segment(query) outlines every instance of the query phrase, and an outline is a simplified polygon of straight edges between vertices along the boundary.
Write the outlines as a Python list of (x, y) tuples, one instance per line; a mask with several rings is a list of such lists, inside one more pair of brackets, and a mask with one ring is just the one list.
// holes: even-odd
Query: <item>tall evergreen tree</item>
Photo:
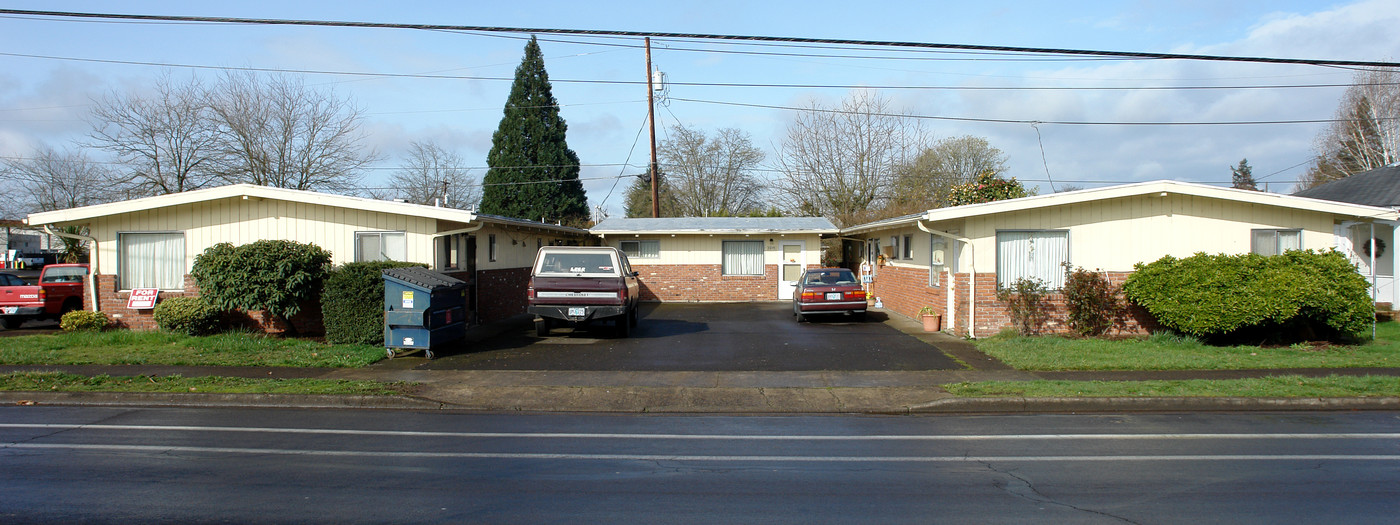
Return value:
[(533, 36), (526, 46), (524, 56), (516, 71), (511, 91), (504, 107), (504, 115), (493, 137), (493, 145), (487, 157), (488, 170), (483, 180), (482, 212), (511, 217), (581, 224), (588, 220), (589, 212), (586, 195), (579, 178), (580, 169), (578, 155), (566, 145), (567, 126), (560, 116), (537, 41)]
[(1233, 187), (1237, 189), (1258, 190), (1257, 183), (1252, 176), (1252, 167), (1247, 164), (1247, 159), (1242, 159), (1237, 166), (1231, 167)]

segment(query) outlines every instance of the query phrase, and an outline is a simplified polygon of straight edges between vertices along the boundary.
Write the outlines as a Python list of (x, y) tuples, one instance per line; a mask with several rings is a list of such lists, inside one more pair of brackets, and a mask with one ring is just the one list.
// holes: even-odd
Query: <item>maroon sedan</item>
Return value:
[(805, 322), (807, 315), (822, 314), (840, 314), (851, 315), (859, 319), (863, 318), (867, 309), (866, 293), (851, 270), (843, 268), (806, 269), (799, 279), (793, 298), (793, 313), (798, 322)]

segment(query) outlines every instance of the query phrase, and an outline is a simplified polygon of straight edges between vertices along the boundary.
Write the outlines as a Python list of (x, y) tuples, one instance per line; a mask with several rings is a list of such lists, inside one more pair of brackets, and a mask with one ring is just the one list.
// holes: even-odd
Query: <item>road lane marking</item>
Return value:
[(727, 455), (623, 454), (513, 453), (481, 452), (429, 452), (328, 450), (141, 445), (69, 444), (8, 443), (0, 446), (0, 450), (75, 450), (120, 452), (233, 454), (392, 458), (590, 460), (617, 461), (767, 462), (819, 462), (960, 463), (1009, 462), (1204, 461), (1400, 461), (1400, 455), (1350, 455), (1332, 454), (1298, 455), (1130, 455), (1108, 456), (823, 456)]
[(95, 424), (0, 424), (0, 429), (118, 430), (185, 432), (235, 432), (403, 437), (502, 438), (706, 440), (759, 441), (981, 441), (1004, 440), (1128, 440), (1207, 439), (1400, 439), (1400, 433), (1259, 433), (1099, 434), (957, 435), (746, 435), (690, 434), (602, 433), (460, 432), (297, 428)]

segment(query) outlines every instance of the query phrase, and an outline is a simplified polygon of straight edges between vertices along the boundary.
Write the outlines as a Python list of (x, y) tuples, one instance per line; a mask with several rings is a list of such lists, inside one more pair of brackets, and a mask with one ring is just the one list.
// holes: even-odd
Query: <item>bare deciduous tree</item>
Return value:
[(379, 198), (400, 198), (412, 203), (425, 204), (439, 203), (444, 206), (460, 209), (474, 209), (478, 206), (481, 196), (480, 184), (470, 174), (461, 157), (454, 152), (448, 151), (433, 141), (412, 141), (406, 163), (391, 176), (389, 183), (391, 188), (386, 195), (373, 195)]
[(178, 85), (167, 75), (157, 80), (154, 91), (148, 95), (112, 93), (97, 101), (90, 117), (94, 128), (90, 135), (94, 146), (110, 152), (131, 170), (127, 175), (135, 193), (142, 195), (157, 195), (175, 193), (201, 188), (214, 181), (220, 153), (216, 128), (201, 84), (195, 80)]
[(365, 134), (361, 127), (363, 111), (349, 100), (336, 97), (333, 93), (308, 89), (301, 80), (284, 76), (263, 78), (251, 73), (229, 73), (211, 89), (210, 106), (218, 121), (223, 149), (228, 161), (222, 171), (222, 177), (229, 182), (242, 182), (284, 188), (349, 193), (359, 181), (361, 169), (377, 159), (377, 154), (362, 144)]
[(999, 175), (1008, 170), (1006, 154), (990, 144), (987, 139), (969, 135), (942, 139), (919, 154), (912, 162), (899, 166), (897, 178), (886, 215), (893, 216), (947, 206), (949, 193), (953, 187), (970, 182), (983, 173)]
[(4, 162), (5, 178), (18, 183), (18, 187), (5, 193), (14, 200), (7, 207), (10, 213), (23, 214), (72, 208), (120, 200), (127, 197), (114, 182), (115, 178), (106, 167), (91, 160), (83, 152), (69, 150), (59, 151), (43, 145), (35, 151), (30, 158), (9, 159)]
[(774, 185), (779, 202), (790, 214), (825, 216), (839, 226), (855, 224), (871, 218), (886, 205), (898, 166), (906, 163), (925, 146), (926, 134), (918, 123), (891, 112), (887, 100), (871, 91), (857, 91), (844, 100), (838, 108), (828, 109), (814, 102), (804, 111), (797, 114), (781, 144), (778, 165), (781, 172)]
[(1400, 162), (1400, 70), (1388, 69), (1369, 69), (1356, 72), (1353, 83), (1342, 97), (1336, 119), (1316, 140), (1317, 158), (1300, 183), (1301, 188), (1308, 188), (1322, 183)]
[(746, 133), (734, 128), (720, 129), (712, 139), (701, 131), (678, 125), (671, 127), (670, 137), (657, 148), (668, 177), (669, 188), (676, 207), (675, 212), (681, 216), (727, 216), (744, 214), (764, 208), (761, 196), (763, 185), (753, 172), (765, 158), (764, 152), (754, 146)]

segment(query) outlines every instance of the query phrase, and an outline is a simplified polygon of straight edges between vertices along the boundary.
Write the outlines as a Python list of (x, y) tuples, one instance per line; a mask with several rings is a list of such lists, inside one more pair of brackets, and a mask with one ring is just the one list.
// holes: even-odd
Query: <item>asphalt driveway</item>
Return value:
[(841, 316), (821, 318), (805, 323), (794, 322), (789, 303), (669, 303), (643, 305), (641, 321), (630, 338), (616, 338), (609, 323), (573, 330), (558, 327), (549, 338), (537, 338), (529, 327), (508, 331), (493, 339), (462, 348), (443, 348), (435, 361), (424, 362), (419, 369), (467, 370), (650, 371), (897, 371), (960, 370), (966, 368), (931, 345), (883, 324), (885, 314), (871, 311), (863, 323)]

